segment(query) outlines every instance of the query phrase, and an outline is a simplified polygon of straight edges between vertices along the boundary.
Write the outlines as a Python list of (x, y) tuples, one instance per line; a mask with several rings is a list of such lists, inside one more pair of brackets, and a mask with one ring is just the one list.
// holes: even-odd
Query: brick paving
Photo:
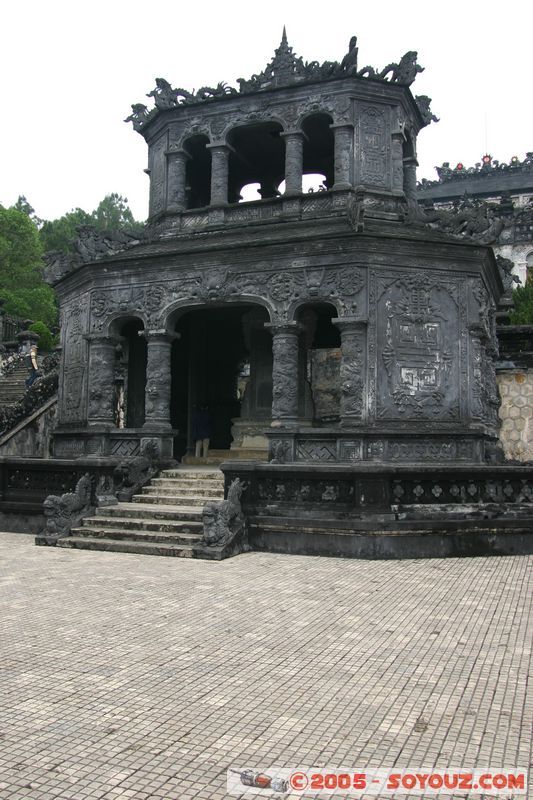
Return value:
[(181, 800), (225, 798), (227, 767), (357, 766), (364, 767), (528, 766), (531, 761), (533, 695), (526, 693), (532, 641), (531, 578), (532, 557), (375, 562), (250, 553), (222, 563), (34, 547), (32, 536), (0, 533), (0, 798), (91, 800), (98, 798)]

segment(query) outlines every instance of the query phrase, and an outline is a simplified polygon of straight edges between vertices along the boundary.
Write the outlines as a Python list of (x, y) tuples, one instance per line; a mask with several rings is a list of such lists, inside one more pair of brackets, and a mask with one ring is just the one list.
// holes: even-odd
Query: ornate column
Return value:
[(416, 167), (419, 165), (417, 160), (414, 156), (410, 156), (403, 159), (403, 188), (406, 199), (416, 201), (416, 196), (417, 192), (416, 187)]
[(335, 181), (333, 186), (333, 190), (346, 190), (352, 188), (351, 174), (351, 170), (353, 159), (353, 125), (345, 124), (334, 124), (330, 126), (334, 133), (334, 171)]
[(167, 162), (167, 187), (166, 210), (170, 212), (178, 213), (186, 209), (186, 164), (190, 156), (185, 150), (173, 150), (166, 152)]
[(228, 201), (229, 156), (231, 149), (225, 142), (218, 142), (207, 145), (207, 149), (211, 150), (212, 159), (211, 174), (211, 197), (210, 201), (211, 205), (227, 205)]
[(273, 377), (272, 426), (279, 426), (294, 423), (298, 418), (299, 394), (299, 336), (303, 328), (299, 323), (291, 322), (290, 323), (278, 324), (266, 323), (265, 327), (269, 329), (273, 337), (273, 365), (272, 369)]
[(88, 419), (88, 426), (115, 426), (115, 361), (117, 340), (111, 337), (89, 334), (85, 337), (89, 342)]
[(340, 421), (342, 427), (349, 427), (365, 422), (367, 414), (366, 404), (366, 320), (357, 319), (352, 316), (332, 320), (333, 324), (339, 329), (341, 337), (340, 392)]
[(171, 430), (170, 414), (171, 366), (171, 350), (172, 342), (180, 335), (162, 330), (140, 331), (138, 335), (144, 335), (147, 341), (147, 356), (145, 402), (145, 422), (143, 427), (162, 431)]
[(290, 195), (301, 194), (302, 190), (303, 156), (303, 147), (305, 134), (301, 131), (288, 131), (280, 134), (284, 137), (286, 149), (285, 156), (285, 183), (286, 181), (285, 195)]

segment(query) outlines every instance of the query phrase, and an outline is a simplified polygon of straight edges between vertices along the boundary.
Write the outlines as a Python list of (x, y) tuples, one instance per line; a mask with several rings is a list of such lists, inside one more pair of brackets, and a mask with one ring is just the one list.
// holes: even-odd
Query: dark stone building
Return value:
[(461, 162), (452, 168), (448, 162), (437, 168), (438, 180), (423, 179), (418, 185), (418, 197), (423, 207), (459, 207), (472, 208), (477, 204), (488, 210), (503, 222), (502, 230), (493, 245), (495, 252), (513, 262), (515, 274), (523, 284), (533, 271), (533, 153), (527, 153), (522, 161), (515, 155), (506, 163), (500, 162), (487, 153), (474, 167), (467, 167)]
[[(293, 54), (285, 37), (265, 72), (241, 83), (239, 92), (224, 85), (190, 94), (158, 78), (153, 111), (135, 105), (131, 119), (149, 146), (150, 203), (149, 240), (70, 270), (55, 284), (61, 303), (63, 346), (56, 456), (135, 454), (150, 440), (164, 457), (181, 456), (192, 446), (189, 433), (194, 405), (208, 404), (214, 420), (213, 447), (220, 450), (265, 450), (268, 434), (271, 458), (283, 462), (435, 461), (484, 462), (486, 444), (496, 441), (497, 404), (492, 359), (495, 342), (491, 315), (502, 284), (490, 249), (406, 224), (406, 199), (415, 193), (416, 137), (427, 120), (409, 89), (419, 67), (414, 52), (382, 71), (358, 68), (355, 40), (342, 63), (305, 64)], [(326, 191), (302, 193), (302, 175), (322, 173)], [(316, 373), (322, 366), (334, 388), (325, 409)], [(261, 200), (239, 203), (242, 186), (258, 181)], [(124, 428), (117, 427), (117, 387), (124, 386)], [(238, 376), (248, 372), (243, 399), (236, 392)], [(332, 351), (329, 358), (316, 358), (322, 348)]]
[[(222, 83), (191, 93), (157, 78), (152, 110), (138, 103), (128, 119), (147, 142), (151, 207), (146, 236), (140, 241), (101, 239), (85, 230), (75, 259), (49, 258), (48, 272), (60, 299), (62, 342), (58, 421), (54, 437), (54, 457), (100, 466), (147, 452), (160, 463), (192, 458), (194, 409), (208, 408), (212, 422), (211, 446), (229, 480), (244, 478), (243, 508), (250, 518), (256, 546), (265, 546), (265, 524), (256, 521), (289, 513), (344, 519), (350, 531), (364, 513), (390, 522), (393, 505), (522, 501), (533, 489), (521, 473), (511, 485), (503, 468), (487, 468), (498, 449), (498, 400), (494, 364), (496, 353), (495, 310), (504, 285), (490, 244), (499, 233), (490, 217), (465, 226), (426, 213), (417, 205), (416, 142), (420, 130), (433, 119), (427, 96), (413, 97), (410, 87), (420, 69), (412, 52), (381, 70), (358, 66), (355, 36), (341, 62), (304, 62), (292, 52), (285, 35), (266, 69), (233, 89)], [(300, 552), (368, 553), (341, 531), (335, 543), (301, 546)], [(290, 525), (269, 541), (273, 549), (292, 549)], [(303, 177), (320, 174), (323, 191), (303, 192)], [(260, 199), (242, 202), (241, 190), (258, 183)]]

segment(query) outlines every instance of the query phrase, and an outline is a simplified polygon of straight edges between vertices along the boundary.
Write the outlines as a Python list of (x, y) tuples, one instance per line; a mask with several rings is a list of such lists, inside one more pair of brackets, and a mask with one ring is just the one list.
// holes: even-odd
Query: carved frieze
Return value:
[(329, 440), (309, 440), (308, 439), (297, 442), (296, 457), (298, 461), (337, 461), (337, 444), (335, 439)]

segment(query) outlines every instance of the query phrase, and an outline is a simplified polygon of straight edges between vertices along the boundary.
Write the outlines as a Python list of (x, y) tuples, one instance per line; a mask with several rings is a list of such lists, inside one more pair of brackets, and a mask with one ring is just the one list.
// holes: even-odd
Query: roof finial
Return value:
[(282, 35), (281, 44), (285, 44), (286, 45), (288, 44), (287, 39), (286, 27), (284, 24), (283, 28), (283, 32)]

